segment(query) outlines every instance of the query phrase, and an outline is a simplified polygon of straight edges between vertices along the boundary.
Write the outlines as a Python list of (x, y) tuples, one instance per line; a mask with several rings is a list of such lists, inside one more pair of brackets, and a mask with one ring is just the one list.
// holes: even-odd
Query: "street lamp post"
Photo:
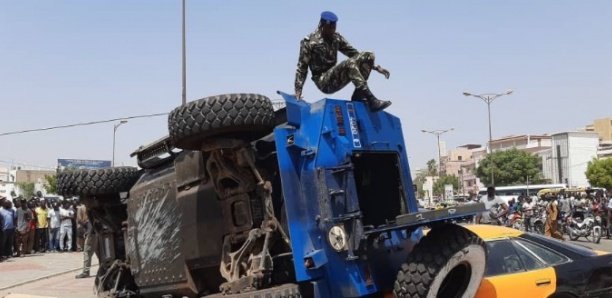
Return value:
[(434, 135), (437, 137), (438, 155), (438, 175), (440, 175), (441, 171), (441, 158), (440, 139), (440, 135), (441, 135), (447, 132), (452, 131), (455, 129), (453, 128), (449, 128), (451, 129), (443, 130), (434, 130), (430, 131), (426, 130), (421, 130), (421, 132), (425, 133), (429, 133)]
[[(487, 105), (488, 113), (488, 117), (489, 139), (489, 144), (490, 155), (492, 152), (492, 138), (491, 117), (491, 113), (490, 104), (496, 99), (500, 97), (505, 95), (509, 95), (513, 93), (513, 90), (507, 90), (506, 92), (497, 94), (496, 93), (474, 94), (467, 92), (463, 92), (463, 96), (471, 96), (482, 99)], [(491, 158), (491, 184), (494, 185), (494, 170), (495, 164)]]
[(116, 132), (119, 126), (128, 122), (127, 120), (122, 120), (118, 123), (114, 124), (113, 137), (113, 143), (112, 160), (112, 167), (114, 167), (115, 159), (115, 140)]

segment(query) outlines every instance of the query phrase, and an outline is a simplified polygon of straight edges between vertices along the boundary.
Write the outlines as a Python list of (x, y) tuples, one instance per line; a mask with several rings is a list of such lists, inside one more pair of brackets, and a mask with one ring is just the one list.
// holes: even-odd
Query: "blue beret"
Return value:
[(333, 23), (337, 22), (338, 18), (333, 12), (329, 11), (325, 11), (321, 13), (321, 20), (326, 22), (329, 23)]

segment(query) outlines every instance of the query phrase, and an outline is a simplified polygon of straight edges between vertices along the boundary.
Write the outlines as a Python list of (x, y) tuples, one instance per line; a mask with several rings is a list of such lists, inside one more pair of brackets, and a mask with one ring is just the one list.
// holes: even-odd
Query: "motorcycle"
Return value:
[(513, 228), (519, 230), (524, 231), (524, 222), (521, 213), (517, 212), (512, 212), (509, 216), (508, 214), (507, 220), (505, 226)]
[(581, 210), (577, 210), (568, 220), (568, 226), (567, 228), (568, 234), (571, 240), (574, 241), (578, 240), (580, 237), (584, 237), (588, 240), (595, 243), (599, 243), (602, 235), (601, 220), (601, 216), (592, 216), (594, 215)]
[(539, 207), (541, 208), (534, 209), (534, 213), (533, 217), (530, 218), (530, 222), (528, 223), (531, 231), (535, 233), (543, 235), (545, 231), (545, 228), (546, 214), (543, 208)]

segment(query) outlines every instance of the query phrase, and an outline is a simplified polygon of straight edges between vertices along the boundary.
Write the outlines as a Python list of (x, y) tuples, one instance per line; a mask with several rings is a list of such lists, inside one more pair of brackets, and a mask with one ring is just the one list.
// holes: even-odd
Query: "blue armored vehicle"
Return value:
[[(97, 252), (101, 265), (96, 281), (98, 293), (119, 297), (370, 297), (390, 295), (401, 297), (469, 297), (474, 295), (484, 273), (486, 253), (482, 240), (454, 222), (482, 211), (482, 204), (473, 204), (419, 213), (413, 187), (400, 120), (387, 112), (371, 112), (364, 103), (326, 98), (311, 104), (279, 91), (286, 105), (276, 111), (267, 97), (254, 94), (229, 94), (204, 98), (176, 108), (168, 117), (169, 135), (134, 152), (141, 170), (121, 168), (63, 173), (58, 182), (65, 193), (79, 195), (89, 208), (98, 241)], [(111, 183), (96, 182), (102, 177)]]

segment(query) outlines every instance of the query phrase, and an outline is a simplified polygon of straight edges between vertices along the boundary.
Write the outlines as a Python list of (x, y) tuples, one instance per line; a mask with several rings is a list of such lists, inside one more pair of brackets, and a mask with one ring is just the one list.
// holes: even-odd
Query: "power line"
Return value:
[(148, 118), (168, 115), (168, 113), (158, 113), (154, 114), (150, 114), (131, 116), (126, 117), (116, 118), (105, 120), (86, 122), (77, 123), (64, 125), (50, 127), (34, 129), (25, 130), (8, 132), (0, 133), (0, 137), (3, 136), (22, 134), (32, 132), (44, 131), (58, 129), (75, 127), (92, 125), (111, 122), (122, 120), (142, 118)]

